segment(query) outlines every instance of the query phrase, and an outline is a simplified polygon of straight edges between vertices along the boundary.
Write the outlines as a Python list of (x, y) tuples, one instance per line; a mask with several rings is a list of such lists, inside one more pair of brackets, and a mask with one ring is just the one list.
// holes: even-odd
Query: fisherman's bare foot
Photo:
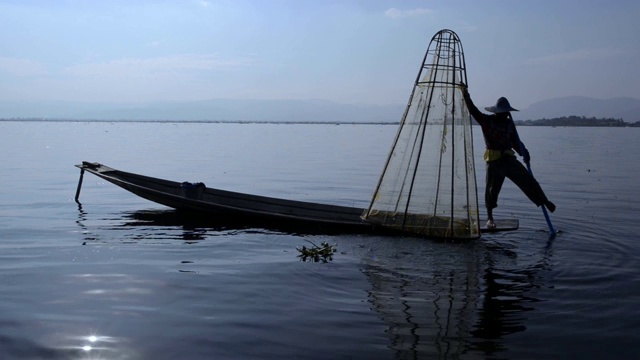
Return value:
[(554, 212), (556, 208), (555, 204), (550, 201), (547, 200), (544, 205), (552, 214)]
[(492, 229), (496, 228), (496, 226), (493, 220), (494, 219), (488, 219), (486, 223), (487, 230), (488, 229)]

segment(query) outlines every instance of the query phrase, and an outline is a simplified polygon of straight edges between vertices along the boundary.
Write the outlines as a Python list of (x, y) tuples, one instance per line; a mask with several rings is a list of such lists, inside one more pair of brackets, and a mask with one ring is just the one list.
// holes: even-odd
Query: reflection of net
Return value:
[(369, 207), (362, 216), (369, 222), (401, 231), (424, 236), (450, 238), (479, 238), (478, 205), (473, 152), (471, 120), (458, 84), (466, 82), (466, 70), (461, 44), (456, 34), (449, 30), (442, 30), (433, 37), (426, 54), (388, 159)]
[[(428, 255), (420, 254), (421, 259), (412, 259), (411, 255), (402, 258), (402, 265), (388, 263), (366, 264), (363, 271), (371, 285), (368, 296), (375, 310), (388, 327), (385, 333), (392, 343), (388, 346), (395, 352), (394, 359), (453, 359), (464, 358), (463, 354), (468, 353), (469, 343), (474, 338), (470, 335), (477, 318), (479, 300), (481, 296), (478, 262), (470, 257), (475, 257), (473, 253), (466, 250), (454, 255), (442, 249), (431, 249)], [(454, 267), (449, 262), (453, 258), (460, 263)], [(438, 262), (437, 256), (448, 260)], [(376, 258), (376, 262), (385, 261)], [(394, 270), (388, 269), (391, 264)]]

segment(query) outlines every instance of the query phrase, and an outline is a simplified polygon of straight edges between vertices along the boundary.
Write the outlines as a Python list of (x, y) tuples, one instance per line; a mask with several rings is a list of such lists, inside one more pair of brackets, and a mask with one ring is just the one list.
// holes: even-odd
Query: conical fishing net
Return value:
[(461, 43), (454, 31), (442, 30), (432, 38), (426, 53), (392, 148), (370, 204), (362, 217), (368, 222), (403, 232), (422, 236), (444, 238), (476, 238), (480, 236), (477, 192), (474, 163), (471, 119), (459, 84), (467, 84), (465, 62)]

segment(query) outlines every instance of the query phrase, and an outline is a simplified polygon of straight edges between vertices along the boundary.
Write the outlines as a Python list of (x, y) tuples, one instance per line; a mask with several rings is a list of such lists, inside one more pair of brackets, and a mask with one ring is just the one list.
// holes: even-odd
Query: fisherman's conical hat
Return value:
[(513, 111), (519, 111), (518, 109), (512, 108), (508, 100), (504, 97), (500, 97), (497, 101), (495, 106), (485, 107), (486, 110), (493, 113), (501, 113)]

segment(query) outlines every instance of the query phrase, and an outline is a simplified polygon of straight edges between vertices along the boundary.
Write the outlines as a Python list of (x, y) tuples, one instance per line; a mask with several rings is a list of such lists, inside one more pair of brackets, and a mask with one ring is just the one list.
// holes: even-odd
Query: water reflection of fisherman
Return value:
[[(463, 247), (429, 246), (429, 252), (421, 251), (411, 253), (400, 247), (400, 257), (397, 252), (392, 256), (380, 256), (371, 261), (365, 257), (363, 272), (372, 286), (368, 291), (373, 308), (389, 327), (385, 332), (391, 341), (390, 347), (395, 353), (395, 359), (440, 358), (459, 358), (480, 353), (492, 358), (500, 358), (499, 353), (510, 350), (505, 336), (527, 330), (528, 312), (537, 310), (535, 304), (540, 301), (537, 290), (546, 286), (544, 273), (550, 269), (552, 252), (550, 241), (539, 257), (529, 258), (524, 262), (519, 259), (519, 251), (514, 251), (498, 243), (483, 242)], [(415, 251), (416, 245), (409, 243)]]

